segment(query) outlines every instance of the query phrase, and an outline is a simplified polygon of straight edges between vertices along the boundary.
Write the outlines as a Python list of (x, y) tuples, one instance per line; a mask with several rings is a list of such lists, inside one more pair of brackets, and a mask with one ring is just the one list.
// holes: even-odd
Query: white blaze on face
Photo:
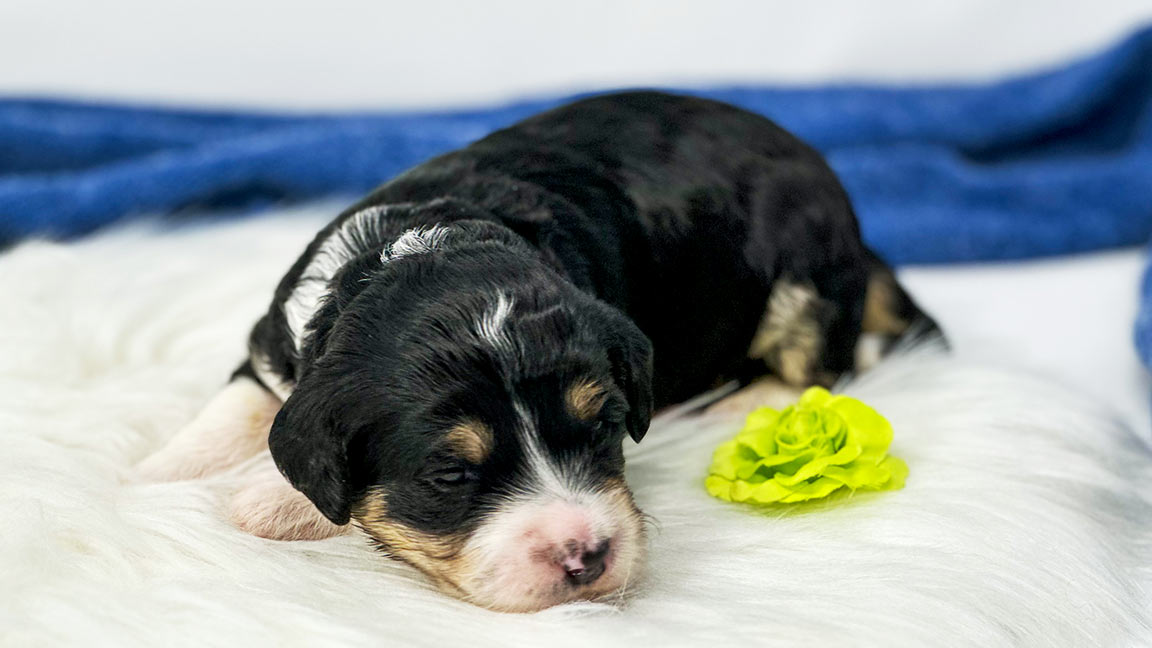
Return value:
[(645, 547), (641, 519), (623, 482), (583, 483), (580, 465), (562, 466), (545, 453), (531, 411), (516, 398), (515, 405), (520, 421), (517, 431), (523, 446), (527, 476), (520, 489), (489, 514), (468, 540), (463, 551), (469, 555), (474, 572), (460, 584), (472, 600), (486, 606), (509, 611), (534, 610), (570, 600), (594, 598), (623, 588), (638, 567)]

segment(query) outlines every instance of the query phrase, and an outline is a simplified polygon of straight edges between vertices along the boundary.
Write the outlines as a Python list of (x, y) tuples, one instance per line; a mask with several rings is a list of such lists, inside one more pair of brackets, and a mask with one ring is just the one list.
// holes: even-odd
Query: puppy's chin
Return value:
[(483, 517), (469, 534), (429, 535), (387, 518), (386, 493), (371, 491), (356, 508), (355, 515), (358, 525), (390, 555), (409, 563), (427, 574), (441, 591), (480, 606), (504, 612), (532, 612), (570, 601), (600, 599), (622, 592), (640, 571), (647, 546), (642, 517), (623, 481), (614, 481), (596, 490), (570, 492), (563, 498), (545, 494), (523, 494), (508, 499)]

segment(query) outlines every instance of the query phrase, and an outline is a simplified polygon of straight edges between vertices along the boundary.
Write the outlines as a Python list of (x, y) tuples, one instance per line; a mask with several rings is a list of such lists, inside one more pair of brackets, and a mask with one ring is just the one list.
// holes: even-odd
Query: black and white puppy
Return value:
[(277, 538), (324, 538), (352, 521), (389, 554), (419, 568), (448, 593), (497, 610), (528, 610), (617, 591), (636, 573), (645, 550), (643, 520), (624, 479), (623, 439), (642, 440), (655, 408), (682, 401), (727, 381), (773, 376), (791, 386), (826, 383), (853, 369), (862, 330), (895, 339), (919, 321), (932, 328), (880, 260), (863, 245), (848, 197), (819, 154), (766, 118), (714, 101), (649, 92), (597, 96), (541, 114), (404, 173), (340, 215), (319, 233), (282, 281), (250, 340), (250, 356), (227, 387), (168, 447), (141, 465), (145, 474), (166, 479), (202, 476), (252, 457), (266, 445), (284, 479), (272, 471), (237, 497), (232, 517), (254, 533)]

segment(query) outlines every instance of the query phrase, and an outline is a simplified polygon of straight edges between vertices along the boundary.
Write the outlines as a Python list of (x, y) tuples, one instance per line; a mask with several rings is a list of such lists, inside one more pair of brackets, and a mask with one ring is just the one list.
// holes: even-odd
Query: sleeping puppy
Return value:
[(642, 440), (655, 408), (679, 402), (732, 379), (755, 386), (768, 376), (795, 388), (831, 381), (852, 370), (862, 330), (893, 341), (914, 325), (935, 329), (895, 281), (887, 267), (863, 245), (847, 194), (817, 152), (763, 117), (720, 103), (650, 91), (593, 97), (547, 112), (405, 172), (341, 214), (319, 233), (280, 283), (269, 310), (252, 331), (249, 356), (228, 385), (169, 445), (140, 466), (153, 479), (197, 478), (239, 463), (267, 449), (283, 478), (268, 464), (231, 503), (232, 519), (255, 534), (284, 539), (327, 537), (354, 523), (388, 554), (421, 569), (444, 591), (492, 609), (522, 611), (618, 592), (638, 570), (646, 545), (641, 515), (624, 480), (623, 439)]

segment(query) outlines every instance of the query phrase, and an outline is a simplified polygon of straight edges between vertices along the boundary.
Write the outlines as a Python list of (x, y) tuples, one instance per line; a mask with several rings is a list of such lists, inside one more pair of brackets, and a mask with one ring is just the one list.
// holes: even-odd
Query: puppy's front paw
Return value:
[(292, 487), (276, 469), (271, 457), (267, 456), (265, 465), (233, 494), (227, 505), (228, 518), (239, 528), (259, 537), (276, 540), (318, 540), (345, 534), (351, 526), (337, 526), (324, 517), (304, 495)]

